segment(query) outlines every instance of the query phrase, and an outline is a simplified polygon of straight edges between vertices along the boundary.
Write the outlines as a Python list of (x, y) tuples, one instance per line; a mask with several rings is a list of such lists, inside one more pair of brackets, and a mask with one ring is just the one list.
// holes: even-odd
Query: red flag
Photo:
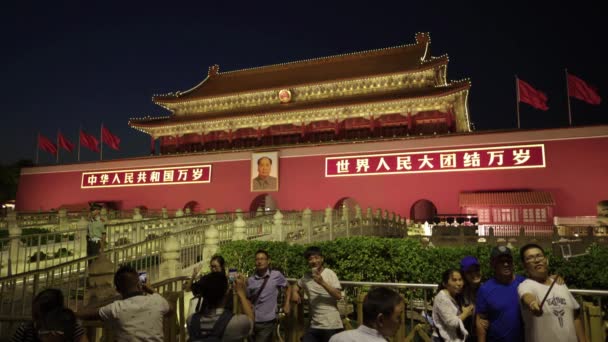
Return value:
[(38, 134), (38, 147), (43, 150), (54, 155), (58, 154), (57, 153), (57, 146), (53, 143), (46, 137), (42, 135)]
[(70, 152), (72, 152), (74, 148), (74, 144), (72, 143), (66, 138), (64, 136), (61, 132), (58, 132), (58, 138), (57, 136), (59, 148), (60, 147), (61, 147)]
[(99, 142), (94, 136), (87, 133), (82, 130), (80, 132), (80, 144), (95, 152), (99, 152)]
[(545, 111), (549, 109), (546, 103), (548, 99), (545, 93), (534, 88), (526, 82), (522, 80), (518, 79), (517, 82), (519, 90), (518, 92), (519, 96), (519, 101), (524, 102), (530, 105), (535, 108)]
[(594, 105), (599, 105), (601, 102), (601, 98), (595, 89), (583, 80), (567, 72), (568, 90), (568, 94), (570, 97), (574, 97), (578, 99)]
[(102, 141), (115, 150), (119, 150), (120, 138), (117, 136), (111, 133), (107, 128), (103, 127), (102, 128)]

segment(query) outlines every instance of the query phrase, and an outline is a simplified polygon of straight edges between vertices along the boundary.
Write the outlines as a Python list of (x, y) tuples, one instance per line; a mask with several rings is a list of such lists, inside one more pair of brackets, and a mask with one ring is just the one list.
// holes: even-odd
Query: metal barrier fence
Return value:
[[(408, 342), (416, 340), (431, 341), (432, 330), (428, 317), (432, 317), (432, 301), (437, 285), (433, 284), (362, 282), (340, 281), (345, 293), (344, 299), (338, 302), (338, 308), (341, 314), (346, 329), (352, 329), (362, 324), (363, 314), (362, 304), (367, 291), (373, 287), (380, 286), (392, 288), (399, 292), (405, 300), (406, 309), (402, 315), (400, 327), (392, 338), (393, 342)], [(607, 322), (602, 315), (602, 308), (603, 298), (608, 296), (608, 290), (597, 290), (571, 289), (570, 291), (580, 303), (583, 315), (583, 321), (587, 341), (594, 342), (606, 342), (606, 326)], [(286, 342), (298, 342), (303, 334), (308, 323), (307, 310), (304, 309), (307, 304), (304, 300), (301, 304), (293, 304), (290, 313), (281, 320)], [(292, 285), (296, 279), (287, 279)]]

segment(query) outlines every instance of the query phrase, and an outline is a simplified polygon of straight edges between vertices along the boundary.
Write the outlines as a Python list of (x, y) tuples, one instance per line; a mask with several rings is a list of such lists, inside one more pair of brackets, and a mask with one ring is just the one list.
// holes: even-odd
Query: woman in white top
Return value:
[(434, 324), (433, 341), (443, 341), (458, 342), (465, 341), (469, 333), (465, 328), (463, 322), (466, 318), (474, 314), (474, 305), (465, 306), (461, 306), (462, 301), (461, 296), (464, 284), (462, 275), (460, 271), (453, 269), (449, 269), (442, 274), (442, 279), (433, 303), (433, 318)]

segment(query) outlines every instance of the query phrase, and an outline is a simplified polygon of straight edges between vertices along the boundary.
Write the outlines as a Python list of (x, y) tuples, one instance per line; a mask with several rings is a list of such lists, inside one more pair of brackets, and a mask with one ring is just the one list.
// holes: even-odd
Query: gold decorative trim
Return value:
[(137, 127), (137, 123), (131, 123), (132, 127), (155, 137), (182, 135), (192, 133), (200, 134), (215, 131), (233, 131), (243, 128), (258, 128), (263, 129), (273, 126), (287, 124), (308, 124), (312, 122), (328, 120), (333, 121), (342, 121), (349, 118), (364, 118), (369, 119), (370, 115), (377, 118), (383, 115), (399, 113), (415, 115), (420, 112), (435, 110), (448, 111), (453, 111), (455, 115), (457, 132), (470, 132), (469, 116), (467, 104), (468, 88), (448, 95), (434, 97), (410, 99), (404, 99), (377, 103), (330, 108), (325, 108), (280, 112), (269, 114), (252, 115), (232, 118), (211, 119), (197, 122), (175, 123), (160, 127)]

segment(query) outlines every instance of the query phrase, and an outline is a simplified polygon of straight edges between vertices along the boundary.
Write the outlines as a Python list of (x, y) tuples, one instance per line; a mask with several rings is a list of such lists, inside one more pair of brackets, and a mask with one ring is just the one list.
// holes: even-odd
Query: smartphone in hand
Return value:
[(143, 272), (138, 272), (139, 276), (139, 278), (140, 284), (144, 285), (147, 284), (147, 272), (145, 271), (141, 271)]
[(237, 277), (238, 277), (238, 273), (236, 268), (231, 268), (229, 269), (228, 278), (230, 283), (234, 283)]

